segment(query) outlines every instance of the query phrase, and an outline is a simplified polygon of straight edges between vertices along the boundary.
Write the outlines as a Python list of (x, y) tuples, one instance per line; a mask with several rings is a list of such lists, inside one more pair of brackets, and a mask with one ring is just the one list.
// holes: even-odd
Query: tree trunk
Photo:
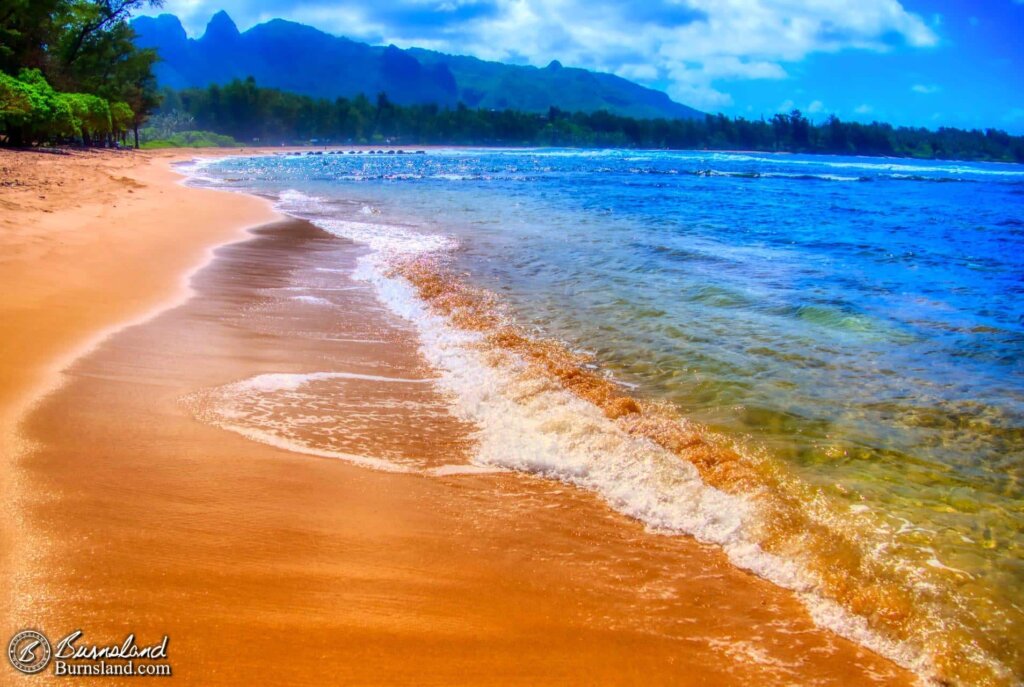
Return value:
[(139, 150), (138, 122), (133, 124), (134, 140), (134, 148)]
[(7, 143), (12, 147), (22, 147), (24, 144), (24, 131), (22, 127), (9, 127), (7, 134)]

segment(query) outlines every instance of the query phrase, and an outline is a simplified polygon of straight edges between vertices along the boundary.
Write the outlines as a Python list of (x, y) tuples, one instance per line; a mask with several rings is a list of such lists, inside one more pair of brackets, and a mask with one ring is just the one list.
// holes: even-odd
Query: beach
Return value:
[[(0, 348), (0, 444), (5, 463), (2, 481), (7, 524), (0, 531), (5, 579), (20, 580), (26, 563), (16, 552), (33, 549), (28, 528), (24, 522), (16, 463), (31, 448), (16, 427), (34, 403), (61, 384), (63, 367), (126, 323), (184, 299), (189, 294), (188, 275), (206, 260), (213, 245), (245, 237), (245, 228), (275, 218), (268, 204), (260, 200), (185, 189), (159, 156), (148, 157), (91, 151), (63, 155), (40, 153), (2, 154), (3, 189), (0, 193), (3, 257), (0, 261), (4, 331)], [(18, 606), (27, 599), (15, 584), (4, 585), (5, 628), (12, 628)]]
[[(187, 684), (231, 684), (418, 683), (910, 684), (914, 675), (815, 624), (795, 595), (734, 566), (716, 546), (651, 531), (582, 489), (512, 472), (479, 470), (469, 463), (475, 427), (450, 412), (411, 325), (382, 306), (369, 286), (350, 278), (364, 249), (301, 221), (284, 219), (261, 197), (185, 187), (169, 165), (193, 152), (51, 154), (3, 153), (4, 178), (21, 182), (3, 187), (3, 333), (0, 401), (3, 412), (4, 504), (5, 633), (32, 626), (56, 637), (80, 628), (92, 641), (116, 643), (131, 631), (143, 642), (167, 636), (173, 673)], [(223, 403), (263, 402), (252, 391), (283, 394), (286, 404), (265, 408), (266, 419), (299, 428), (268, 437), (232, 420)], [(301, 407), (300, 384), (327, 384), (316, 408)], [(353, 418), (343, 435), (332, 435), (331, 417)], [(301, 450), (315, 439), (332, 447), (320, 457)], [(366, 465), (337, 456), (387, 458)]]

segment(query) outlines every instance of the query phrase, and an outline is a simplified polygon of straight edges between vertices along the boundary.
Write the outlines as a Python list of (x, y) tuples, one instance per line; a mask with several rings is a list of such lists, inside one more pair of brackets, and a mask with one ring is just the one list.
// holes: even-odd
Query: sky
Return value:
[(371, 43), (424, 48), (511, 63), (544, 66), (556, 58), (564, 65), (609, 72), (666, 92), (676, 101), (707, 111), (754, 118), (797, 109), (816, 121), (833, 114), (845, 120), (880, 121), (919, 126), (993, 127), (1024, 135), (1024, 0), (556, 0), (165, 0), (161, 11), (178, 15), (191, 37), (199, 37), (213, 13), (225, 9), (242, 30), (276, 17), (312, 25), (326, 32)]

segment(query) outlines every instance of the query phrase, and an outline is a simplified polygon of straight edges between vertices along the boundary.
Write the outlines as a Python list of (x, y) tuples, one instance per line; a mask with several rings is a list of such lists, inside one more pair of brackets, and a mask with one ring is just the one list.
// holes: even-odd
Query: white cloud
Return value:
[(854, 108), (854, 113), (864, 115), (872, 113), (874, 109), (871, 105), (867, 104), (862, 104)]
[(669, 85), (667, 91), (669, 95), (675, 101), (686, 104), (701, 110), (713, 112), (723, 108), (727, 108), (733, 105), (734, 101), (731, 95), (718, 90), (707, 84), (687, 84), (676, 82)]
[(639, 63), (632, 63), (622, 65), (616, 69), (615, 74), (624, 78), (637, 81), (655, 81), (658, 77), (658, 70), (653, 64)]
[(821, 100), (813, 100), (805, 106), (801, 106), (791, 99), (786, 99), (776, 107), (775, 112), (788, 114), (794, 110), (799, 110), (806, 115), (820, 115), (830, 111)]
[(912, 92), (920, 94), (933, 94), (938, 92), (942, 89), (940, 87), (935, 85), (921, 84), (914, 84), (911, 88)]
[(562, 64), (606, 71), (663, 87), (677, 100), (702, 108), (725, 107), (733, 102), (724, 85), (727, 81), (788, 78), (786, 64), (798, 63), (809, 55), (853, 49), (886, 51), (896, 42), (913, 47), (928, 47), (939, 42), (933, 28), (942, 23), (933, 16), (926, 20), (904, 8), (900, 0), (805, 0), (643, 0), (633, 3), (616, 0), (395, 0), (391, 2), (319, 0), (167, 0), (164, 11), (182, 14), (188, 28), (195, 32), (215, 10), (224, 7), (243, 28), (273, 15), (313, 24), (326, 31), (375, 42), (424, 47), (500, 61), (527, 61), (540, 67), (557, 58)]

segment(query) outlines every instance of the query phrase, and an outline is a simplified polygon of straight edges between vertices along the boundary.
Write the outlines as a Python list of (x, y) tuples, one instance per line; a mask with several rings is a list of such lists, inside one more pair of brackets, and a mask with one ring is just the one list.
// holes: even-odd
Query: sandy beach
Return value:
[[(189, 157), (187, 153), (140, 154), (86, 151), (60, 155), (45, 153), (13, 153), (0, 151), (0, 283), (5, 284), (0, 303), (4, 325), (0, 345), (0, 450), (5, 464), (0, 483), (4, 496), (6, 524), (0, 531), (4, 577), (17, 580), (24, 565), (13, 552), (26, 544), (14, 465), (30, 449), (16, 427), (33, 403), (62, 383), (61, 370), (120, 326), (188, 297), (188, 275), (209, 259), (212, 247), (245, 237), (245, 229), (277, 218), (267, 203), (259, 199), (184, 188), (169, 163)], [(16, 585), (4, 585), (4, 610), (14, 612), (25, 597), (15, 591)], [(5, 629), (13, 626), (5, 617)]]
[[(58, 637), (80, 627), (93, 641), (118, 642), (132, 631), (144, 642), (170, 636), (169, 659), (180, 682), (199, 685), (442, 684), (912, 684), (912, 673), (815, 625), (795, 595), (734, 567), (718, 549), (685, 537), (654, 534), (582, 490), (510, 472), (483, 473), (467, 468), (474, 429), (450, 414), (417, 347), (415, 330), (380, 306), (369, 287), (350, 279), (360, 246), (277, 214), (263, 198), (184, 187), (170, 164), (193, 157), (191, 150), (154, 153), (0, 153), (0, 319), (0, 427), (5, 523), (3, 527), (4, 636), (31, 626)], [(294, 405), (267, 409), (270, 420), (304, 420), (294, 432), (330, 432), (332, 417), (354, 418), (331, 441), (339, 455), (384, 455), (407, 470), (385, 470), (302, 453), (232, 423), (224, 402), (244, 403), (253, 388), (287, 394), (293, 376), (314, 373), (330, 388), (316, 409)]]

